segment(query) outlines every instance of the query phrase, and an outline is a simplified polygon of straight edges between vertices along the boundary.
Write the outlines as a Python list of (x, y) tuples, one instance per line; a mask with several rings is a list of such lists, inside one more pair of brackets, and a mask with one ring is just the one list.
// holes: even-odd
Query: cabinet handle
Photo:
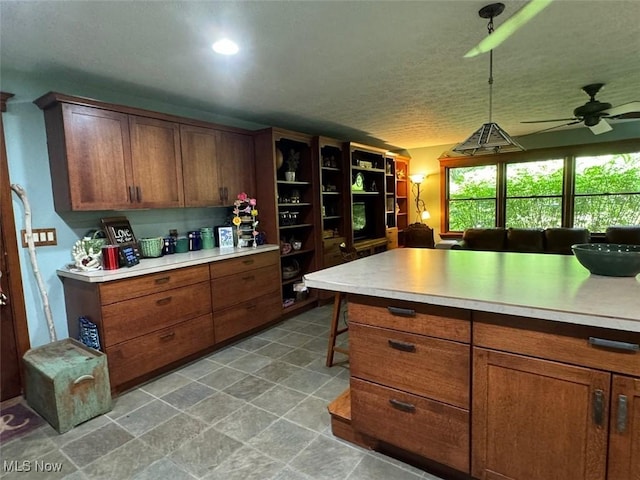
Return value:
[(164, 306), (170, 303), (172, 299), (172, 297), (170, 296), (168, 297), (167, 297), (157, 300), (156, 303), (159, 306)]
[(616, 428), (619, 433), (623, 433), (626, 431), (627, 421), (627, 406), (628, 404), (626, 395), (618, 395), (618, 406)]
[(142, 198), (141, 189), (139, 186), (136, 186), (136, 194), (137, 200), (138, 202), (142, 202)]
[(415, 411), (415, 406), (412, 404), (393, 399), (390, 399), (389, 402), (391, 406), (398, 410), (409, 413), (414, 413)]
[(415, 310), (411, 309), (402, 308), (389, 306), (390, 307), (387, 307), (389, 312), (393, 315), (407, 317), (415, 317), (416, 313)]
[(250, 259), (248, 259), (243, 261), (243, 264), (248, 265), (250, 265), (254, 263), (254, 260)]
[(244, 277), (242, 277), (242, 280), (247, 281), (251, 281), (255, 280), (255, 276), (253, 275), (248, 275)]
[(222, 187), (219, 187), (219, 198), (222, 204), (224, 201), (224, 191)]
[(604, 392), (599, 389), (594, 391), (593, 396), (593, 420), (596, 425), (602, 426), (603, 422), (604, 410)]
[(225, 204), (228, 200), (228, 188), (226, 187), (224, 187), (224, 198)]
[(129, 186), (128, 188), (129, 194), (129, 202), (132, 203), (134, 202), (133, 186)]
[(251, 310), (255, 310), (257, 306), (256, 304), (253, 304), (246, 306), (246, 310), (251, 311)]
[(155, 284), (164, 284), (169, 282), (170, 281), (170, 277), (168, 276), (166, 277), (162, 277), (155, 280)]
[(159, 337), (161, 341), (164, 341), (172, 339), (175, 335), (175, 332), (172, 332), (162, 335)]
[(402, 351), (415, 353), (416, 351), (416, 347), (414, 344), (388, 339), (388, 343), (390, 347)]
[(640, 351), (640, 345), (632, 343), (611, 340), (594, 337), (589, 337), (588, 341), (590, 345), (594, 346), (599, 347), (629, 351), (636, 352)]
[(83, 375), (74, 380), (73, 384), (76, 385), (82, 382), (87, 381), (92, 381), (95, 379), (94, 376), (90, 375)]

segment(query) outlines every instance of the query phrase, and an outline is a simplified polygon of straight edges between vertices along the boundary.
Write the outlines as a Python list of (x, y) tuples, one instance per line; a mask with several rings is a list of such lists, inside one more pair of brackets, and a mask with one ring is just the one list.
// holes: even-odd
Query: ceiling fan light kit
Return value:
[[(517, 142), (505, 131), (492, 121), (492, 96), (493, 74), (493, 50), (490, 50), (489, 77), (489, 121), (484, 124), (462, 143), (454, 147), (452, 151), (466, 155), (491, 154), (522, 151), (525, 149)], [(500, 3), (495, 3), (483, 7), (479, 12), (480, 18), (489, 18), (488, 31), (490, 37), (494, 30), (493, 27), (493, 18), (501, 14), (504, 9), (504, 4)]]

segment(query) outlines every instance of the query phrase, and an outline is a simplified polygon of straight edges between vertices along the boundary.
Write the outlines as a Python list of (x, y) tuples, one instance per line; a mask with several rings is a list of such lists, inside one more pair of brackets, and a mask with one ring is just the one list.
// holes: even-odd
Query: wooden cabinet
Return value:
[(133, 177), (128, 115), (92, 107), (63, 103), (58, 103), (45, 110), (45, 120), (55, 207), (57, 211), (77, 210), (131, 209)]
[(138, 109), (53, 93), (49, 93), (34, 102), (44, 110), (55, 206), (58, 211), (77, 210), (123, 210), (127, 209), (193, 207), (231, 205), (241, 191), (252, 193), (255, 189), (253, 135), (245, 131)]
[(182, 165), (180, 145), (180, 132), (178, 124), (157, 119), (131, 115), (129, 117), (133, 182), (129, 187), (131, 191), (130, 197), (134, 208), (176, 208), (184, 205), (184, 198), (182, 178)]
[(357, 431), (463, 472), (469, 473), (470, 425), (470, 328), (469, 313), (462, 310), (433, 307), (422, 304), (357, 296), (349, 296), (351, 391), (351, 416), (353, 428)]
[[(294, 291), (294, 285), (302, 281), (303, 275), (318, 269), (321, 261), (320, 226), (320, 217), (318, 169), (312, 154), (312, 137), (300, 133), (277, 129), (266, 129), (257, 133), (254, 138), (257, 172), (262, 180), (257, 185), (257, 197), (260, 203), (260, 228), (265, 231), (268, 242), (281, 244), (280, 268), (281, 276), (282, 307), (289, 312), (308, 307), (317, 301), (317, 293), (312, 291), (304, 297)], [(289, 156), (298, 158), (294, 179), (286, 176)]]
[(102, 350), (107, 354), (112, 391), (121, 391), (163, 367), (214, 346), (214, 334), (208, 264), (126, 279), (102, 283), (88, 283), (64, 277), (64, 287), (70, 337), (78, 338), (78, 317), (86, 316), (98, 326)]
[(395, 198), (395, 223), (398, 230), (398, 242), (400, 246), (404, 245), (404, 231), (410, 223), (410, 205), (411, 201), (409, 197), (410, 191), (408, 178), (410, 165), (410, 159), (407, 157), (396, 155), (394, 159)]
[(189, 125), (180, 125), (180, 136), (182, 151), (185, 206), (196, 207), (231, 205), (235, 199), (237, 194), (244, 191), (251, 195), (255, 190), (255, 176), (253, 162), (254, 153), (253, 146), (253, 138), (249, 135)]
[(279, 280), (279, 256), (277, 251), (264, 253), (217, 262), (210, 264), (211, 290), (215, 334), (217, 343), (224, 341), (269, 323), (278, 318), (281, 310)]
[(637, 480), (640, 438), (639, 417), (640, 356), (638, 352), (639, 334), (483, 313), (474, 315), (473, 383), (472, 474), (479, 479), (501, 479), (522, 480), (534, 478), (546, 479)]

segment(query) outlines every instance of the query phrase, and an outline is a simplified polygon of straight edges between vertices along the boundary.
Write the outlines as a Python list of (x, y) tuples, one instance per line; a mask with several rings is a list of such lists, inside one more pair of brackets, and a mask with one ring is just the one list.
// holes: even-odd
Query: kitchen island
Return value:
[(333, 406), (342, 405), (343, 411), (332, 410), (333, 434), (371, 448), (404, 452), (456, 478), (532, 480), (571, 479), (637, 480), (640, 469), (640, 284), (638, 277), (618, 278), (591, 275), (573, 256), (420, 249), (397, 249), (306, 275), (306, 286), (348, 293), (351, 387)]

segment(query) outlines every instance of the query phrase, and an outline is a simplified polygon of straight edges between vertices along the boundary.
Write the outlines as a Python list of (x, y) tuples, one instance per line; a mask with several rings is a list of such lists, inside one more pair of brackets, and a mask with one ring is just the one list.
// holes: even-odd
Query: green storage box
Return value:
[(73, 339), (70, 338), (34, 348), (26, 352), (23, 358), (25, 369), (25, 396), (28, 404), (54, 427), (60, 434), (83, 422), (111, 410), (111, 397), (106, 355), (99, 351), (88, 347)]

